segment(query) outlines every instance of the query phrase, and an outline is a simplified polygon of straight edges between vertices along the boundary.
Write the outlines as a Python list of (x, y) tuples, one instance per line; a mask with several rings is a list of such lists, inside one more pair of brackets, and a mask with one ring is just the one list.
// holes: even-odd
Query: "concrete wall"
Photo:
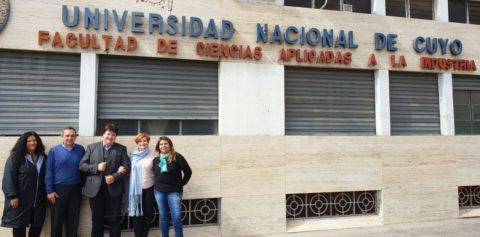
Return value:
[[(459, 218), (457, 186), (466, 185), (480, 185), (480, 163), (478, 159), (480, 138), (476, 136), (395, 137), (335, 137), (269, 136), (176, 136), (172, 138), (179, 152), (185, 155), (193, 169), (193, 175), (190, 183), (185, 187), (185, 199), (221, 197), (220, 226), (194, 228), (186, 228), (187, 236), (285, 236), (292, 231), (287, 228), (285, 201), (285, 194), (319, 192), (379, 190), (383, 193), (379, 217), (381, 224), (388, 224)], [(83, 199), (80, 230), (81, 236), (88, 236), (90, 229), (90, 212), (87, 199)], [(3, 167), (9, 150), (15, 142), (14, 138), (0, 137), (0, 174), (3, 178)], [(118, 141), (128, 146), (129, 150), (134, 148), (133, 137), (119, 137)], [(78, 142), (85, 145), (100, 139), (99, 137), (80, 137)], [(60, 140), (56, 137), (43, 137), (45, 142), (49, 148)], [(44, 230), (44, 237), (49, 235), (49, 222), (47, 217)], [(10, 229), (0, 228), (0, 235), (8, 237)], [(151, 236), (159, 236), (159, 230), (152, 230)], [(1, 200), (0, 209), (3, 209), (3, 194)], [(123, 236), (132, 236), (131, 232)]]
[[(399, 50), (395, 55), (405, 55), (408, 65), (403, 71), (419, 71), (419, 57), (428, 55), (415, 53), (411, 43), (416, 36), (451, 38), (461, 38), (465, 48), (460, 58), (480, 60), (480, 47), (474, 37), (480, 26), (382, 16), (382, 4), (375, 6), (378, 15), (347, 13), (334, 11), (285, 7), (277, 1), (261, 1), (274, 4), (256, 4), (230, 0), (225, 1), (213, 0), (199, 1), (194, 4), (190, 1), (176, 1), (171, 14), (200, 17), (205, 21), (213, 17), (218, 23), (222, 18), (235, 22), (236, 36), (228, 43), (262, 47), (263, 57), (258, 61), (246, 61), (221, 58), (205, 58), (195, 54), (195, 43), (200, 42), (222, 42), (209, 39), (162, 35), (136, 34), (140, 47), (133, 52), (56, 48), (38, 45), (38, 30), (47, 30), (52, 34), (58, 30), (64, 37), (68, 32), (102, 34), (126, 37), (132, 35), (128, 21), (124, 32), (119, 32), (111, 25), (109, 31), (65, 27), (61, 20), (61, 4), (145, 12), (156, 12), (166, 16), (169, 12), (135, 0), (109, 1), (105, 0), (81, 2), (70, 0), (61, 2), (24, 0), (12, 1), (12, 13), (7, 26), (0, 35), (0, 48), (4, 49), (78, 53), (82, 53), (82, 80), (86, 83), (81, 92), (84, 98), (93, 98), (95, 91), (97, 55), (104, 54), (219, 61), (219, 136), (172, 136), (175, 146), (188, 160), (194, 171), (192, 179), (185, 189), (185, 198), (221, 198), (220, 225), (186, 229), (186, 236), (287, 236), (296, 231), (323, 228), (344, 228), (373, 224), (385, 224), (459, 218), (457, 186), (480, 185), (479, 136), (423, 136), (389, 137), (388, 71), (399, 69), (389, 67), (391, 53), (374, 50), (374, 32), (397, 33)], [(376, 70), (377, 134), (382, 136), (284, 136), (284, 65), (299, 66)], [(352, 65), (347, 66), (298, 63), (294, 60), (284, 63), (277, 59), (282, 48), (312, 48), (308, 47), (256, 43), (255, 32), (257, 23), (269, 24), (271, 31), (276, 23), (283, 29), (289, 25), (355, 31), (355, 38), (359, 48), (350, 50), (353, 55)], [(379, 214), (376, 220), (352, 219), (343, 222), (333, 218), (330, 224), (309, 221), (292, 223), (286, 220), (285, 194), (360, 190), (379, 190), (381, 199)], [(442, 135), (452, 135), (451, 74), (440, 74), (442, 117)], [(80, 130), (85, 134), (93, 134), (95, 118), (91, 100), (81, 99), (80, 123)], [(157, 38), (175, 39), (179, 42), (178, 55), (157, 54), (155, 47)], [(0, 174), (2, 178), (5, 161), (17, 137), (0, 137)], [(82, 205), (80, 236), (88, 236), (90, 231), (90, 213), (88, 202), (85, 198)], [(77, 141), (84, 145), (100, 140), (100, 137), (82, 136)], [(128, 146), (130, 151), (134, 148), (133, 137), (119, 137), (119, 142)], [(59, 142), (59, 137), (43, 137), (48, 148)], [(378, 66), (368, 66), (368, 56), (374, 52), (377, 56)], [(10, 236), (10, 229), (0, 228), (0, 236)], [(42, 235), (49, 236), (49, 217)], [(159, 236), (159, 230), (152, 230), (151, 236)], [(3, 209), (3, 195), (0, 195), (0, 208)], [(317, 46), (314, 50), (328, 50)], [(480, 74), (478, 71), (466, 74)], [(131, 232), (124, 236), (134, 236)]]
[[(384, 16), (382, 12), (383, 0), (374, 3), (374, 14), (365, 14), (283, 6), (280, 1), (259, 1), (276, 4), (257, 3), (234, 0), (204, 0), (193, 3), (189, 1), (175, 1), (171, 12), (159, 6), (133, 0), (121, 0), (113, 2), (106, 0), (80, 2), (72, 0), (61, 1), (41, 0), (24, 0), (22, 1), (11, 1), (12, 10), (8, 24), (0, 35), (1, 48), (78, 53), (83, 52), (106, 54), (184, 59), (239, 62), (248, 60), (226, 58), (198, 56), (195, 49), (197, 42), (232, 44), (254, 47), (262, 47), (262, 58), (258, 61), (250, 60), (254, 63), (297, 65), (312, 67), (327, 67), (377, 70), (381, 69), (411, 71), (421, 71), (419, 57), (440, 57), (455, 58), (451, 54), (443, 55), (439, 52), (433, 55), (415, 52), (412, 46), (414, 39), (418, 36), (449, 39), (449, 42), (459, 38), (463, 44), (463, 52), (458, 58), (480, 61), (480, 46), (474, 36), (480, 29), (479, 25), (462, 24), (445, 22), (445, 0), (439, 0), (435, 13), (437, 21)], [(355, 32), (355, 43), (360, 46), (355, 49), (331, 48), (318, 46), (314, 47), (306, 45), (302, 46), (298, 43), (294, 45), (257, 42), (256, 35), (257, 24), (268, 24), (270, 35), (277, 24), (284, 33), (287, 26), (305, 27), (306, 31), (313, 27), (320, 29), (333, 29), (336, 35), (341, 30)], [(166, 18), (169, 14), (189, 17), (193, 16), (198, 17), (204, 22), (205, 28), (209, 19), (214, 19), (220, 29), (221, 20), (230, 20), (235, 26), (235, 36), (230, 40), (224, 41), (201, 37), (192, 38), (188, 36), (160, 34), (156, 31), (152, 34), (148, 33), (148, 13), (158, 13)], [(318, 50), (332, 50), (342, 52), (350, 51), (352, 55), (352, 63), (348, 65), (308, 63), (298, 63), (295, 59), (285, 62), (279, 60), (280, 49)], [(64, 42), (67, 33), (95, 34), (101, 49), (86, 49), (63, 47), (53, 47), (48, 43), (38, 45), (38, 34), (41, 30), (50, 32), (50, 42), (58, 31)], [(398, 34), (397, 42), (398, 52), (376, 51), (374, 45), (374, 33)], [(97, 31), (91, 27), (87, 29), (83, 28), (84, 7), (97, 8), (101, 11), (100, 27)], [(79, 25), (75, 27), (66, 27), (62, 22), (62, 4), (67, 4), (71, 18), (73, 6), (79, 6), (81, 15)], [(134, 51), (113, 50), (117, 36), (122, 36), (124, 40), (131, 35), (138, 39), (138, 48)], [(157, 39), (178, 40), (177, 54), (157, 53)], [(130, 16), (133, 11), (145, 13), (143, 28), (147, 33), (131, 33)], [(117, 32), (111, 10), (121, 11), (127, 10), (129, 14), (123, 31)], [(402, 69), (392, 67), (390, 60), (391, 55), (406, 57), (407, 66)], [(102, 34), (112, 35), (113, 39), (110, 50), (104, 50)], [(108, 31), (103, 30), (103, 9), (110, 10)], [(378, 65), (368, 66), (370, 54), (376, 54)], [(478, 70), (474, 72), (458, 72), (464, 74), (480, 74)], [(439, 69), (432, 72), (441, 72)]]
[(222, 62), (219, 66), (219, 135), (284, 135), (285, 120), (284, 81), (284, 67), (280, 65)]

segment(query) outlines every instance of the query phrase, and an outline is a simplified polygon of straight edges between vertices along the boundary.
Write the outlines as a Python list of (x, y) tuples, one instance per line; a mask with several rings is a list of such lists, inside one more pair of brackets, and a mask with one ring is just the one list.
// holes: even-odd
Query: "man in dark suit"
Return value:
[[(124, 185), (123, 178), (130, 172), (130, 161), (127, 155), (126, 147), (115, 142), (118, 131), (118, 128), (113, 124), (107, 124), (104, 129), (103, 137), (103, 141), (91, 144), (88, 146), (84, 156), (80, 162), (79, 170), (87, 174), (86, 182), (84, 187), (83, 194), (89, 198), (92, 215), (92, 228), (91, 237), (102, 237), (104, 233), (104, 217), (107, 217), (111, 237), (120, 237), (120, 219), (121, 199), (124, 192)], [(123, 172), (118, 172), (120, 167), (124, 167)]]

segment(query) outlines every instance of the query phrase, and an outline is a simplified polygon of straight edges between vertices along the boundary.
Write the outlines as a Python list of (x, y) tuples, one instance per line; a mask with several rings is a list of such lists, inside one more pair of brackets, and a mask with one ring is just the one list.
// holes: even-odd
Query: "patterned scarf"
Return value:
[(168, 154), (162, 154), (164, 153), (160, 154), (160, 161), (158, 166), (159, 166), (161, 174), (162, 173), (167, 173), (168, 171), (167, 158), (168, 160)]

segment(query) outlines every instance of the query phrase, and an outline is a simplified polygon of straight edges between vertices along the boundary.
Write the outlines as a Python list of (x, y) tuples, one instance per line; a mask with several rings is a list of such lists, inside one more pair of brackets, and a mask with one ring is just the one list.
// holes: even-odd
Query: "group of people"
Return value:
[(192, 172), (185, 158), (175, 150), (170, 138), (163, 136), (159, 138), (154, 150), (149, 149), (150, 136), (146, 133), (140, 133), (135, 137), (136, 149), (128, 154), (125, 146), (115, 142), (119, 129), (113, 124), (107, 124), (104, 129), (102, 141), (88, 145), (86, 150), (80, 145), (75, 143), (77, 136), (76, 128), (68, 127), (61, 132), (62, 143), (52, 147), (46, 156), (44, 143), (36, 132), (27, 132), (21, 135), (12, 149), (6, 162), (2, 184), (5, 200), (4, 209), (1, 223), (3, 227), (13, 228), (13, 237), (25, 237), (28, 228), (28, 237), (39, 237), (42, 230), (47, 205), (51, 206), (51, 237), (61, 237), (64, 233), (68, 237), (77, 237), (80, 211), (81, 194), (88, 197), (92, 215), (91, 237), (99, 237), (104, 235), (104, 224), (108, 225), (111, 237), (121, 236), (120, 214), (123, 194), (128, 194), (128, 215), (132, 217), (135, 237), (148, 237), (155, 202), (158, 207), (162, 237), (169, 237), (169, 224), (171, 219), (176, 237), (183, 237), (182, 220), (182, 199), (183, 187), (190, 179)]

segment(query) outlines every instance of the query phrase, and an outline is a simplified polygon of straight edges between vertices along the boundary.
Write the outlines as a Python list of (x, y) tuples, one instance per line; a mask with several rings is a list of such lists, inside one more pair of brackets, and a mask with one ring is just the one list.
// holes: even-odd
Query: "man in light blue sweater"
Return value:
[(63, 237), (63, 225), (65, 224), (66, 237), (76, 237), (79, 221), (81, 197), (81, 192), (83, 184), (83, 180), (81, 174), (78, 170), (80, 161), (85, 153), (84, 147), (75, 143), (77, 136), (76, 128), (68, 127), (61, 132), (62, 143), (57, 145), (50, 149), (47, 160), (45, 182), (46, 186), (47, 196), (52, 205), (51, 224), (51, 237)]

